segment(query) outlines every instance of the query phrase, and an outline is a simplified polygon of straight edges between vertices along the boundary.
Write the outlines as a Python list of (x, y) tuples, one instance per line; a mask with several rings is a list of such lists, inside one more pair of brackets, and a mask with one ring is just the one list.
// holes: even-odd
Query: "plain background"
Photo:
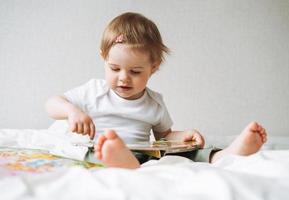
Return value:
[(263, 124), (271, 135), (289, 135), (289, 0), (221, 0), (217, 1), (199, 0), (166, 1), (156, 0), (137, 1), (131, 0), (117, 1), (105, 0), (101, 1), (89, 0), (0, 0), (0, 128), (27, 129), (45, 129), (53, 122), (45, 112), (44, 106), (46, 99), (52, 95), (58, 94), (84, 83), (93, 78), (104, 78), (103, 62), (99, 55), (99, 48), (102, 32), (111, 19), (126, 11), (139, 12), (153, 20), (158, 26), (165, 43), (172, 51), (160, 69), (150, 81), (149, 87), (163, 94), (165, 101), (174, 121), (174, 130), (180, 130), (190, 128), (197, 128), (206, 135), (234, 135), (239, 133), (247, 123), (254, 120)]

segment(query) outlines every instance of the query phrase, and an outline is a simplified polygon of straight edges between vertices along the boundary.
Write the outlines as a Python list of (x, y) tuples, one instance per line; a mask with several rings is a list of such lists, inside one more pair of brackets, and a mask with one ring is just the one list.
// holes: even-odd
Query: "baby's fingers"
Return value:
[(90, 128), (89, 124), (84, 124), (83, 127), (83, 133), (86, 135), (90, 135)]
[(93, 139), (95, 135), (95, 127), (93, 123), (90, 123), (90, 134), (89, 132), (90, 139)]
[(77, 132), (77, 124), (75, 123), (71, 123), (70, 126), (70, 131), (73, 132)]
[(204, 146), (205, 142), (203, 137), (199, 134), (195, 134), (193, 138), (193, 139), (196, 143), (198, 145), (202, 148)]
[(84, 135), (83, 128), (83, 124), (81, 123), (77, 123), (77, 133), (82, 134)]

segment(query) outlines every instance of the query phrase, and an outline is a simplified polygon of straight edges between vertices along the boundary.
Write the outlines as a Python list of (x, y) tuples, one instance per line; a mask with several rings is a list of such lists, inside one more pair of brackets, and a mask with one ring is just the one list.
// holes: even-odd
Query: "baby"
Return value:
[[(165, 138), (169, 140), (188, 141), (195, 141), (199, 146), (204, 147), (204, 139), (197, 130), (173, 131), (171, 129), (173, 123), (161, 95), (146, 86), (150, 78), (159, 68), (164, 59), (164, 54), (169, 52), (168, 48), (164, 45), (159, 31), (157, 27), (152, 21), (140, 14), (136, 13), (124, 13), (111, 21), (106, 28), (101, 41), (100, 54), (104, 60), (105, 76), (105, 80), (92, 79), (87, 83), (74, 89), (68, 91), (63, 95), (51, 97), (46, 104), (46, 108), (49, 115), (55, 119), (68, 119), (70, 130), (77, 133), (87, 135), (96, 142), (96, 157), (109, 166), (132, 168), (139, 167), (139, 164), (145, 162), (149, 159), (146, 155), (135, 152), (131, 152), (125, 147), (124, 143), (131, 143), (149, 141), (151, 131), (153, 132), (155, 139)], [(204, 161), (208, 162), (213, 161), (230, 150), (224, 150), (216, 152), (215, 148), (196, 151), (198, 152), (188, 157), (196, 161)], [(264, 129), (260, 126), (256, 124), (247, 128), (245, 132), (250, 132), (254, 133), (249, 138), (255, 137), (263, 143), (266, 139), (266, 134)], [(93, 152), (90, 152), (87, 158), (91, 162)], [(255, 148), (257, 149), (261, 148), (261, 144)], [(247, 138), (247, 136), (242, 136), (242, 138)]]

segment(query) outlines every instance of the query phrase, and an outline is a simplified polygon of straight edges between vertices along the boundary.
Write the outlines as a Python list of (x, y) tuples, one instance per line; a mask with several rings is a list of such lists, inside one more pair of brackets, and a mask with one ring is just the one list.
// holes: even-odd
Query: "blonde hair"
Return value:
[(104, 32), (102, 37), (100, 50), (103, 58), (106, 59), (112, 46), (118, 43), (123, 43), (131, 45), (132, 48), (139, 50), (143, 50), (149, 53), (151, 62), (158, 62), (160, 65), (164, 60), (164, 53), (169, 53), (169, 49), (163, 44), (161, 36), (156, 24), (147, 18), (140, 14), (136, 13), (127, 12), (120, 15), (115, 18), (109, 23)]

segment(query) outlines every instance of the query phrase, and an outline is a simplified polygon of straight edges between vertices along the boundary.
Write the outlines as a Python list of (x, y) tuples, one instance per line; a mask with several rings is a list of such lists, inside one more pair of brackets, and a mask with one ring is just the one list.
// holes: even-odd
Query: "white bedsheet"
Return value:
[[(177, 200), (182, 199), (198, 199), (205, 200), (209, 199), (220, 200), (234, 199), (239, 200), (260, 199), (285, 200), (289, 200), (289, 150), (264, 150), (249, 157), (233, 156), (227, 156), (220, 160), (214, 164), (192, 162), (188, 159), (174, 156), (166, 157), (158, 161), (151, 161), (143, 165), (140, 169), (132, 170), (109, 168), (94, 171), (90, 171), (80, 167), (72, 167), (68, 169), (36, 176), (12, 177), (0, 179), (0, 199), (101, 199), (123, 200), (126, 199), (141, 200), (148, 199), (152, 200), (171, 199)], [(55, 148), (54, 152), (61, 151), (61, 144), (66, 148), (72, 148), (64, 140), (62, 135), (57, 143), (49, 144), (48, 130), (0, 130), (0, 138), (1, 144), (9, 144), (15, 146), (20, 145), (22, 148), (24, 143), (19, 143), (20, 134), (26, 134), (25, 138), (29, 137), (33, 145), (33, 139), (41, 135), (48, 137), (44, 140), (36, 140), (38, 144), (37, 148)], [(83, 149), (79, 149), (82, 154)], [(52, 137), (58, 137), (54, 134)], [(74, 149), (75, 152), (79, 151)]]

